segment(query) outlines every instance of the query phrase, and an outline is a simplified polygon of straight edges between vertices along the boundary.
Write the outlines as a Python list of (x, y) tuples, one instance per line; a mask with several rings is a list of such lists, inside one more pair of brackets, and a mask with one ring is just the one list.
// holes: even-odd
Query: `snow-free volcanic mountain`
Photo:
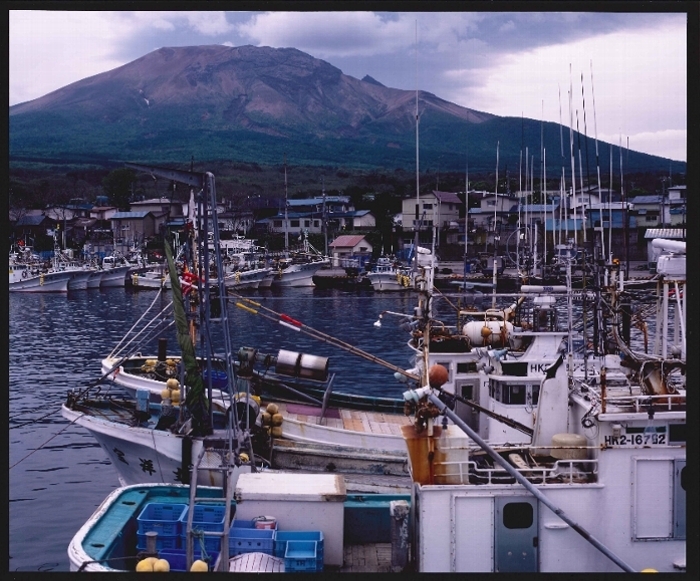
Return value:
[[(285, 154), (292, 163), (357, 167), (413, 168), (415, 164), (416, 92), (389, 88), (368, 75), (361, 80), (347, 75), (332, 65), (293, 48), (206, 46), (161, 48), (121, 67), (75, 82), (35, 100), (10, 107), (10, 160), (50, 160), (67, 162), (136, 160), (155, 163), (187, 162), (193, 156), (199, 160), (232, 160), (279, 164)], [(418, 91), (421, 164), (439, 163), (446, 172), (464, 170), (466, 156), (473, 171), (494, 169), (496, 142), (500, 143), (501, 160), (515, 168), (523, 141), (532, 151), (539, 150), (541, 122), (496, 116), (462, 107), (424, 91)], [(546, 145), (559, 152), (559, 130), (557, 124), (545, 123)], [(662, 159), (636, 153), (629, 156), (630, 165), (641, 163), (668, 167)]]

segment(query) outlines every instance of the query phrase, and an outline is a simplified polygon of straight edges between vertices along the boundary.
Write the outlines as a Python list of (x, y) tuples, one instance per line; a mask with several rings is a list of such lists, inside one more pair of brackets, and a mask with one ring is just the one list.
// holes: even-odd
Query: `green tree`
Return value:
[(136, 180), (136, 173), (133, 169), (127, 168), (122, 168), (111, 171), (102, 181), (102, 186), (105, 193), (109, 198), (113, 205), (124, 211), (128, 211), (131, 198), (132, 187)]

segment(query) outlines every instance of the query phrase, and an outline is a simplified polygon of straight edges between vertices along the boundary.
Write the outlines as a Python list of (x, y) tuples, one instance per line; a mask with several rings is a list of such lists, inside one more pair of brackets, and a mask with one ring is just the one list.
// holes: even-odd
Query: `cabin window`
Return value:
[(533, 523), (534, 514), (532, 505), (530, 503), (520, 502), (512, 502), (507, 504), (503, 508), (503, 525), (509, 529), (527, 529), (531, 527)]
[(437, 362), (437, 364), (443, 366), (448, 372), (448, 378), (447, 382), (451, 382), (452, 380), (451, 366), (449, 362), (443, 362)]
[(456, 372), (459, 376), (459, 374), (466, 374), (476, 372), (476, 362), (465, 362), (461, 363), (457, 363), (456, 368)]
[(524, 405), (526, 401), (526, 386), (521, 384), (516, 384), (514, 385), (504, 385), (503, 393), (503, 403), (511, 405)]
[(468, 400), (473, 400), (473, 390), (474, 386), (468, 384), (466, 385), (461, 386), (461, 397)]
[(315, 228), (319, 228), (320, 226), (320, 222), (319, 220), (315, 220), (314, 219), (313, 224)]
[(493, 382), (490, 386), (490, 396), (495, 400), (507, 405), (524, 405), (528, 404), (533, 405), (537, 404), (539, 393), (539, 386), (534, 386), (523, 384), (502, 384)]
[(273, 223), (274, 228), (282, 228), (283, 225), (281, 220), (274, 220)]
[(308, 228), (309, 226), (310, 228), (310, 225), (311, 221), (309, 220), (305, 220), (304, 222), (304, 226)]
[(424, 203), (423, 205), (423, 209), (425, 210), (429, 210), (433, 209), (433, 204), (431, 203)]
[(686, 423), (680, 424), (670, 424), (668, 428), (669, 438), (669, 444), (685, 444), (687, 440), (686, 431)]
[(291, 220), (290, 223), (290, 227), (294, 228), (298, 228), (300, 224), (300, 221), (298, 220)]

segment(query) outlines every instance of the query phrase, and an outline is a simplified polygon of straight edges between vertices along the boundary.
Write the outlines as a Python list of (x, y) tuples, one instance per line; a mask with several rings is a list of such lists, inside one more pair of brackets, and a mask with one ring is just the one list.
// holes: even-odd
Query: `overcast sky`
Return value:
[[(121, 66), (161, 47), (215, 44), (293, 47), (328, 62), (357, 79), (369, 75), (388, 87), (428, 91), (455, 104), (503, 116), (525, 117), (569, 124), (570, 116), (589, 137), (626, 146), (628, 138), (631, 149), (686, 162), (687, 90), (686, 13), (500, 12), (372, 12), (56, 11), (9, 11), (9, 105), (31, 100), (78, 80)], [(667, 9), (669, 2), (626, 3), (631, 11), (643, 5)], [(568, 11), (578, 3), (549, 4)]]

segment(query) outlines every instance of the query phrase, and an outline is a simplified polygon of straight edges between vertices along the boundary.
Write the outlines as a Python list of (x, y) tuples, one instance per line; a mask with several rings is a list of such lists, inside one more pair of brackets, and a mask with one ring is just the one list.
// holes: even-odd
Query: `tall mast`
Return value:
[(558, 243), (561, 244), (561, 230), (562, 214), (565, 221), (566, 233), (568, 239), (568, 208), (565, 208), (565, 176), (563, 146), (563, 127), (562, 118), (561, 95), (560, 85), (558, 86), (559, 94), (560, 141), (560, 154), (561, 168), (562, 172), (560, 185), (559, 224), (557, 229), (558, 239)]
[(469, 202), (469, 186), (468, 153), (468, 140), (467, 138), (466, 155), (465, 191), (465, 204), (464, 243), (464, 287), (466, 291), (466, 279), (468, 259), (468, 230), (469, 226), (468, 222)]
[(285, 256), (287, 253), (289, 248), (288, 231), (288, 203), (287, 180), (286, 155), (285, 153), (284, 160), (284, 167), (285, 201), (285, 212), (284, 216), (285, 218), (284, 222), (285, 226)]
[[(584, 190), (582, 170), (582, 163), (580, 143), (579, 116), (577, 108), (576, 113), (577, 141), (577, 145), (579, 166), (579, 173), (580, 185), (581, 199), (583, 199), (583, 194)], [(584, 245), (587, 240), (586, 229), (586, 211), (585, 206), (582, 205), (582, 221), (583, 237)]]
[(414, 228), (415, 232), (413, 253), (414, 257), (414, 273), (417, 272), (418, 264), (417, 255), (417, 251), (419, 239), (419, 224), (420, 200), (419, 177), (419, 122), (418, 99), (418, 77), (417, 70), (418, 48), (417, 25), (417, 19), (415, 25), (415, 84), (416, 88), (415, 95), (415, 123), (416, 145), (416, 196), (415, 217)]
[(577, 243), (577, 214), (575, 188), (575, 167), (573, 147), (573, 123), (572, 98), (571, 63), (570, 65), (570, 78), (569, 101), (569, 109), (570, 147), (571, 177), (571, 196), (573, 207), (573, 220), (574, 242)]
[(594, 124), (595, 138), (595, 150), (596, 158), (597, 178), (599, 198), (599, 210), (601, 249), (601, 253), (603, 257), (607, 256), (605, 250), (605, 241), (603, 221), (602, 198), (602, 190), (600, 169), (598, 143), (597, 136), (597, 123), (594, 90), (593, 77), (592, 60), (590, 61), (591, 77), (591, 88), (593, 103)]

